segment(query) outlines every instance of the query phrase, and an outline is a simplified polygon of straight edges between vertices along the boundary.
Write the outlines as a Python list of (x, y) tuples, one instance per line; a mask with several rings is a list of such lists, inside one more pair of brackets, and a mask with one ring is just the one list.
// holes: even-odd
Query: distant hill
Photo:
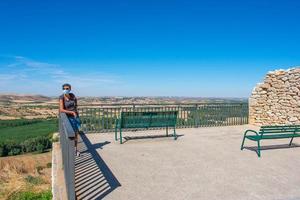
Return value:
[(52, 98), (40, 95), (28, 95), (12, 94), (0, 94), (0, 101), (4, 102), (21, 101), (48, 101), (52, 100)]
[[(78, 95), (79, 103), (82, 104), (128, 104), (156, 104), (171, 103), (175, 104), (184, 103), (230, 103), (247, 102), (247, 98), (233, 98), (211, 97), (178, 97), (174, 96), (168, 97), (167, 96), (163, 97), (123, 97), (79, 97)], [(33, 103), (45, 103), (49, 104), (53, 103), (57, 103), (57, 97), (50, 97), (41, 95), (19, 94), (0, 94), (0, 102), (5, 103), (5, 102), (10, 103), (26, 103), (24, 104)]]

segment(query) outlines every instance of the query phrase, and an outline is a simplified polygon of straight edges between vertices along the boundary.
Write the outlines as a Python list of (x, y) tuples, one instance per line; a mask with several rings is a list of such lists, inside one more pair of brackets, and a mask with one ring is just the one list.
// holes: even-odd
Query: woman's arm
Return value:
[(78, 108), (77, 99), (74, 94), (75, 102), (75, 104), (76, 112)]
[(79, 115), (78, 106), (77, 102), (77, 98), (75, 96), (75, 108), (78, 115)]
[(77, 112), (71, 111), (67, 111), (69, 110), (64, 109), (63, 100), (61, 99), (59, 99), (59, 112), (62, 112), (73, 115), (75, 118), (77, 114), (75, 113)]

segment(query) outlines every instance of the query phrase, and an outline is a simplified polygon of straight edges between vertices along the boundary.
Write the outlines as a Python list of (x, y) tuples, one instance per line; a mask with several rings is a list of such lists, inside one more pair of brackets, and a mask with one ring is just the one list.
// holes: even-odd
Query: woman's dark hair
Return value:
[(63, 90), (65, 86), (69, 86), (67, 87), (71, 88), (71, 85), (67, 83), (66, 83), (62, 85), (62, 88)]

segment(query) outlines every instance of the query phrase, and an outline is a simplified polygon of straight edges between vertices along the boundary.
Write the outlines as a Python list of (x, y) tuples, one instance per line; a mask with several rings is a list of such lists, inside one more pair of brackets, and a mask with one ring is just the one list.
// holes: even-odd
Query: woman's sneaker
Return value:
[(80, 157), (80, 153), (77, 149), (76, 151), (76, 156), (79, 157)]

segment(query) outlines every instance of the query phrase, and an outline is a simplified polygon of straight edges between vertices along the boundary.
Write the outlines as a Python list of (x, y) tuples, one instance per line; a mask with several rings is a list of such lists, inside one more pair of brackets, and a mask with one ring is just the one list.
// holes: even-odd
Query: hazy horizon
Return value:
[[(89, 97), (94, 98), (92, 97), (101, 98), (138, 98), (196, 98), (213, 99), (247, 99), (250, 97), (219, 97), (217, 96), (213, 97), (195, 96), (81, 96), (74, 94), (78, 97)], [(58, 96), (56, 95), (45, 95), (41, 94), (25, 93), (8, 93), (0, 92), (0, 96), (3, 95), (8, 95), (25, 96), (41, 96), (55, 98)]]

